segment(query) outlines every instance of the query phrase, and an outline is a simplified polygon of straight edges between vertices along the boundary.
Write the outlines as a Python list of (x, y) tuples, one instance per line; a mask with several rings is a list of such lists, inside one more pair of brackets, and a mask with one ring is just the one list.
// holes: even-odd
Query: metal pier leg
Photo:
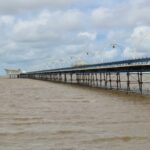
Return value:
[(88, 72), (87, 77), (87, 84), (89, 87), (90, 81), (90, 76)]
[(94, 72), (93, 74), (93, 85), (95, 88), (96, 84), (96, 76)]
[(117, 90), (121, 89), (121, 81), (120, 72), (117, 72), (116, 77), (117, 75), (117, 81), (116, 79), (117, 85)]
[(84, 81), (83, 81), (86, 86), (86, 73), (85, 72), (83, 73), (84, 77)]
[(127, 92), (131, 91), (130, 90), (130, 74), (131, 73), (127, 72)]
[(110, 85), (110, 89), (112, 89), (112, 82), (111, 77), (111, 73), (109, 71), (109, 79)]
[(91, 84), (91, 73), (89, 73), (89, 87)]
[(94, 86), (94, 73), (92, 73), (92, 85), (90, 86)]
[(51, 72), (51, 81), (53, 81), (53, 74)]
[(80, 84), (82, 84), (82, 73), (80, 73)]
[(55, 74), (53, 72), (53, 81), (55, 81)]
[(59, 81), (58, 74), (57, 72), (55, 76), (56, 76), (56, 81)]
[(78, 75), (78, 73), (76, 73), (76, 83), (79, 84)]
[(84, 71), (84, 84), (86, 85), (87, 80), (86, 79), (86, 73)]
[(78, 84), (80, 84), (80, 77), (79, 73), (77, 74)]
[(84, 79), (83, 74), (82, 72), (80, 76), (81, 76), (81, 84), (83, 84), (83, 77)]
[(72, 77), (72, 73), (70, 73), (71, 84), (73, 82)]
[(81, 84), (83, 84), (83, 73), (81, 73)]
[(120, 72), (119, 74), (119, 87), (121, 91), (121, 81)]
[(53, 75), (52, 80), (55, 81), (55, 74), (53, 72)]
[(55, 81), (55, 72), (53, 75), (53, 81)]
[(57, 80), (57, 73), (55, 73), (54, 77), (55, 75), (55, 83)]
[(61, 82), (61, 73), (59, 73), (59, 82)]
[(64, 81), (66, 84), (67, 80), (67, 76), (65, 72), (64, 74)]
[(59, 73), (57, 73), (57, 82), (59, 82)]
[(92, 73), (91, 76), (91, 86), (94, 86), (94, 73)]
[(52, 79), (52, 74), (50, 72), (50, 82)]
[(80, 72), (79, 75), (79, 84), (81, 84), (81, 77), (82, 77)]
[(86, 85), (88, 85), (88, 73), (86, 73)]
[(82, 76), (83, 84), (85, 84), (85, 73), (83, 71)]
[(78, 76), (79, 84), (81, 83), (81, 74), (79, 72)]
[(90, 81), (91, 74), (89, 72), (88, 77), (88, 86), (90, 86), (90, 83), (91, 79)]
[(100, 73), (100, 87), (102, 87), (102, 73)]
[(104, 82), (106, 88), (106, 77), (104, 72), (103, 74)]
[(94, 86), (94, 73), (91, 73), (91, 86)]
[(90, 86), (92, 86), (92, 73), (90, 73)]
[(55, 82), (56, 79), (56, 74), (54, 72), (53, 76)]
[(87, 85), (89, 85), (89, 73), (87, 73)]
[(53, 81), (53, 72), (51, 75), (51, 81)]
[(119, 73), (118, 71), (116, 75), (117, 77), (117, 82), (116, 80), (117, 84), (117, 90), (119, 90)]
[(108, 71), (106, 74), (106, 83), (105, 84), (107, 89), (108, 87)]
[(108, 72), (104, 73), (104, 78), (105, 84), (105, 88), (107, 88), (107, 79), (108, 73), (106, 73)]
[(95, 73), (96, 77), (96, 86), (98, 87), (99, 86), (98, 82), (98, 78), (97, 73)]
[(79, 72), (77, 75), (77, 80), (78, 82), (76, 83), (80, 84)]
[(142, 88), (143, 90), (143, 80), (142, 82), (143, 78), (142, 80), (143, 76), (142, 72), (141, 72), (139, 73), (138, 74), (138, 78), (139, 90), (142, 95), (143, 91)]
[(80, 73), (80, 84), (82, 84), (83, 78), (82, 73)]

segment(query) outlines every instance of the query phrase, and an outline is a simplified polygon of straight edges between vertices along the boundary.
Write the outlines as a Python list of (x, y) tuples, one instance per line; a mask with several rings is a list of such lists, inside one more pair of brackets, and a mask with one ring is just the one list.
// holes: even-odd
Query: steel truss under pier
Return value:
[[(20, 75), (21, 78), (27, 78), (34, 79), (51, 81), (55, 82), (59, 82), (77, 84), (85, 85), (93, 87), (98, 87), (102, 88), (109, 89), (123, 90), (129, 92), (137, 92), (142, 94), (145, 93), (150, 94), (150, 58), (146, 58), (142, 59), (139, 59), (122, 61), (107, 63), (80, 66), (74, 67), (64, 68), (49, 70), (44, 70), (40, 71), (30, 72), (23, 74)], [(143, 87), (147, 87), (146, 89)]]

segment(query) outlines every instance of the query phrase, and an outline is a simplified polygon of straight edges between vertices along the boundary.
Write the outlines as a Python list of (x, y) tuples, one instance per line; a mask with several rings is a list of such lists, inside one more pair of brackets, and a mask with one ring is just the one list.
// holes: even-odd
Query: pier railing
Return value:
[(86, 65), (72, 67), (55, 69), (51, 70), (44, 70), (25, 73), (20, 75), (21, 78), (27, 78), (34, 79), (51, 81), (55, 82), (59, 82), (75, 84), (80, 84), (94, 87), (98, 87), (108, 89), (122, 90), (128, 92), (135, 92), (143, 94), (150, 94), (150, 58), (145, 58), (143, 59), (138, 59), (121, 61), (105, 63), (98, 64)]

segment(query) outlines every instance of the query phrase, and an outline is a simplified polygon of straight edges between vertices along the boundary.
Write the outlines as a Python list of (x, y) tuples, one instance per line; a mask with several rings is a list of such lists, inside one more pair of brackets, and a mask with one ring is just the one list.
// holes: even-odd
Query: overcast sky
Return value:
[[(3, 74), (3, 68), (20, 68), (25, 71), (37, 70), (68, 66), (77, 62), (92, 63), (98, 63), (106, 61), (112, 61), (131, 58), (147, 57), (150, 56), (150, 0), (4, 0), (0, 0), (0, 74)], [(116, 48), (112, 48), (112, 44), (117, 44)]]

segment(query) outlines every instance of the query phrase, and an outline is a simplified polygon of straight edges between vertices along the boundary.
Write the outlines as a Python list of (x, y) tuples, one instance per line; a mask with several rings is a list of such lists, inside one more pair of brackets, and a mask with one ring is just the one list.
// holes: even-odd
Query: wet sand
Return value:
[(24, 79), (0, 79), (0, 150), (129, 150), (150, 150), (150, 97), (146, 97), (133, 94), (129, 95), (122, 93), (102, 90), (79, 86), (53, 83), (48, 82)]

